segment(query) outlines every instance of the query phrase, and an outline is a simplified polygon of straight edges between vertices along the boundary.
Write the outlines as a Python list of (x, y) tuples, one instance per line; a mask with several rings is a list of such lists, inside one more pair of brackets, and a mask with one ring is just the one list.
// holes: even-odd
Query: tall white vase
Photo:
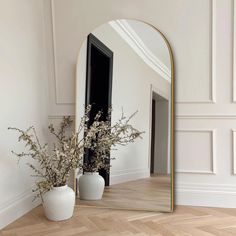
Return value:
[(59, 187), (52, 187), (54, 188), (43, 195), (43, 204), (44, 212), (46, 216), (49, 220), (56, 221), (60, 221), (68, 219), (72, 217), (74, 209), (75, 203), (75, 193), (71, 188), (66, 185), (65, 186)]
[(102, 176), (100, 176), (98, 172), (86, 172), (79, 178), (79, 182), (78, 183), (80, 199), (85, 200), (100, 200), (102, 197), (104, 190), (105, 182)]

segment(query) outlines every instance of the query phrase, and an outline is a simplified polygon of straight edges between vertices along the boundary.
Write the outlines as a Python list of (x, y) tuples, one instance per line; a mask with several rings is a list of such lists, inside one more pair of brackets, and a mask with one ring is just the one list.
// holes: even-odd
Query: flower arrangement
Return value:
[[(7, 129), (18, 131), (20, 134), (17, 141), (23, 141), (27, 150), (26, 152), (17, 153), (12, 151), (19, 159), (30, 157), (38, 163), (38, 166), (28, 163), (29, 166), (35, 173), (34, 177), (38, 177), (36, 184), (36, 188), (32, 191), (37, 192), (36, 197), (40, 197), (54, 187), (58, 187), (66, 185), (71, 171), (77, 169), (87, 172), (95, 172), (101, 169), (106, 169), (108, 172), (110, 168), (110, 150), (117, 145), (126, 145), (142, 135), (142, 133), (133, 127), (129, 122), (136, 114), (136, 112), (129, 117), (125, 117), (123, 113), (120, 119), (111, 126), (111, 109), (109, 110), (107, 119), (105, 121), (101, 120), (102, 113), (101, 111), (97, 113), (92, 124), (88, 127), (89, 120), (89, 116), (91, 109), (91, 104), (85, 109), (85, 113), (81, 120), (77, 131), (66, 135), (66, 130), (70, 128), (73, 122), (70, 117), (64, 117), (57, 131), (52, 124), (48, 127), (51, 134), (56, 138), (57, 142), (50, 153), (48, 151), (48, 144), (41, 145), (35, 129), (33, 126), (24, 131), (20, 129), (10, 127)], [(92, 156), (89, 160), (89, 162), (83, 162), (84, 154), (89, 151)], [(81, 139), (81, 132), (85, 132)]]
[(66, 185), (71, 171), (76, 169), (81, 161), (84, 155), (84, 149), (90, 146), (91, 138), (84, 136), (83, 138), (79, 138), (80, 134), (83, 130), (88, 119), (88, 115), (91, 107), (87, 107), (85, 111), (85, 115), (81, 119), (79, 127), (77, 132), (72, 132), (68, 135), (66, 135), (66, 130), (71, 126), (73, 122), (70, 116), (64, 117), (57, 131), (52, 124), (48, 126), (50, 133), (57, 139), (57, 145), (54, 142), (53, 149), (49, 154), (48, 148), (48, 144), (41, 145), (35, 129), (33, 126), (29, 127), (26, 131), (16, 128), (9, 127), (8, 129), (17, 131), (20, 133), (18, 139), (19, 142), (23, 141), (27, 150), (26, 152), (17, 153), (13, 151), (11, 152), (14, 154), (20, 159), (30, 157), (35, 160), (38, 164), (37, 166), (27, 162), (28, 166), (36, 173), (32, 176), (38, 178), (36, 182), (36, 188), (32, 191), (37, 193), (35, 197), (42, 197), (43, 194), (50, 190), (54, 187), (58, 187)]
[(108, 110), (108, 116), (105, 121), (100, 120), (102, 113), (101, 111), (97, 113), (92, 124), (89, 129), (85, 129), (85, 135), (91, 136), (91, 141), (90, 146), (86, 149), (90, 156), (89, 160), (81, 165), (80, 168), (85, 172), (96, 172), (103, 169), (109, 172), (110, 168), (110, 160), (113, 158), (110, 158), (110, 150), (114, 149), (116, 145), (120, 145), (124, 146), (134, 141), (135, 139), (140, 138), (143, 132), (141, 132), (135, 128), (130, 124), (130, 120), (135, 116), (137, 112), (133, 113), (130, 117), (126, 117), (123, 112), (119, 120), (113, 124), (111, 124), (111, 109)]

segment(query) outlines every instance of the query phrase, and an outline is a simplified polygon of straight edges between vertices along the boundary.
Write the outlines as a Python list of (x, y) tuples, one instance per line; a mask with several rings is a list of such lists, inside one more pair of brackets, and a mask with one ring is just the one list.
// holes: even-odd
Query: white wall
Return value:
[(0, 228), (24, 214), (33, 208), (39, 202), (32, 202), (33, 193), (31, 191), (34, 180), (30, 175), (29, 168), (25, 165), (26, 161), (22, 161), (18, 167), (17, 162), (17, 158), (11, 154), (11, 149), (20, 152), (24, 150), (24, 145), (17, 143), (17, 135), (15, 132), (6, 130), (10, 126), (25, 129), (32, 125), (36, 128), (42, 141), (46, 142), (47, 116), (47, 79), (45, 59), (46, 59), (44, 37), (44, 28), (43, 1), (38, 1), (24, 0), (20, 1), (16, 0), (2, 0), (0, 3), (0, 40), (0, 103), (1, 110), (0, 123), (0, 217)]
[[(150, 145), (149, 141), (150, 133), (150, 117), (151, 105), (150, 101), (151, 93), (151, 85), (155, 86), (160, 91), (165, 94), (170, 94), (171, 88), (170, 84), (146, 64), (124, 40), (120, 36), (108, 23), (95, 29), (92, 33), (110, 49), (114, 53), (113, 60), (113, 71), (112, 94), (112, 105), (113, 109), (112, 118), (112, 123), (114, 123), (121, 117), (122, 111), (122, 106), (126, 117), (138, 110), (138, 114), (131, 121), (134, 126), (140, 130), (146, 132), (143, 135), (143, 139), (139, 139), (135, 142), (125, 147), (116, 147), (118, 150), (111, 152), (111, 157), (115, 157), (117, 160), (112, 160), (111, 177), (111, 184), (124, 182), (129, 180), (133, 180), (150, 176), (150, 151)], [(79, 53), (77, 69), (77, 79), (76, 83), (77, 88), (76, 99), (78, 102), (76, 109), (78, 111), (76, 120), (78, 123), (83, 113), (85, 97), (84, 95), (85, 87), (86, 75), (85, 71), (86, 67), (86, 40)]]
[(177, 1), (169, 0), (151, 0), (147, 1), (141, 0), (134, 1), (128, 0), (113, 1), (102, 0), (98, 1), (88, 0), (72, 0), (66, 1), (58, 0), (53, 2), (53, 10), (48, 12), (48, 23), (52, 12), (53, 16), (52, 25), (48, 24), (54, 31), (54, 38), (48, 37), (49, 42), (54, 46), (54, 56), (50, 50), (48, 56), (52, 64), (51, 71), (52, 76), (56, 72), (55, 77), (51, 77), (50, 83), (52, 98), (50, 103), (51, 107), (50, 116), (57, 117), (66, 114), (75, 114), (74, 103), (75, 99), (74, 90), (76, 63), (79, 49), (87, 34), (100, 25), (110, 20), (122, 18), (131, 18), (143, 20), (153, 25), (165, 34), (173, 49), (175, 62), (176, 124), (175, 187), (175, 200), (177, 204), (186, 204), (231, 207), (236, 207), (235, 159), (233, 138), (236, 122), (236, 108), (235, 104), (236, 84), (233, 75), (233, 27), (236, 27), (234, 23), (233, 0), (181, 0)]

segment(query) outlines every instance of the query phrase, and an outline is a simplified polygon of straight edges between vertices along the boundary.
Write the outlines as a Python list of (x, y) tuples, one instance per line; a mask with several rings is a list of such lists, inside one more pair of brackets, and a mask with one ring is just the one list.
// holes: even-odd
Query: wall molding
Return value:
[(175, 132), (188, 133), (200, 133), (198, 132), (205, 133), (210, 133), (211, 135), (211, 169), (208, 171), (197, 170), (193, 170), (189, 169), (190, 170), (179, 169), (179, 171), (176, 167), (175, 172), (175, 173), (188, 174), (206, 174), (215, 175), (216, 173), (216, 130), (214, 129), (176, 129)]
[(236, 208), (236, 200), (235, 202), (236, 194), (236, 185), (216, 184), (189, 183), (180, 183), (176, 185), (175, 190), (176, 194), (175, 203), (178, 205), (203, 206), (210, 207)]
[(215, 67), (214, 63), (216, 54), (215, 50), (216, 50), (215, 44), (216, 40), (215, 31), (215, 13), (214, 9), (215, 9), (214, 3), (215, 5), (215, 0), (209, 0), (210, 4), (209, 13), (210, 30), (209, 35), (210, 33), (210, 76), (209, 80), (211, 85), (210, 84), (209, 94), (210, 92), (210, 97), (209, 99), (201, 100), (183, 100), (175, 101), (179, 104), (212, 104), (216, 103), (215, 88)]
[(218, 184), (211, 184), (197, 183), (193, 183), (181, 182), (183, 183), (179, 183), (175, 185), (176, 190), (180, 190), (179, 189), (186, 191), (203, 191), (220, 192), (224, 192), (235, 193), (236, 195), (236, 185), (232, 185)]
[(178, 119), (195, 119), (193, 120), (200, 119), (234, 119), (232, 120), (236, 119), (236, 115), (232, 114), (233, 115), (229, 114), (228, 115), (226, 114), (214, 114), (216, 115), (208, 114), (193, 114), (189, 115), (191, 114), (186, 115), (182, 114), (184, 115), (175, 115), (175, 118)]
[(232, 174), (235, 175), (236, 175), (236, 144), (235, 146), (236, 142), (236, 129), (231, 129), (232, 135), (232, 155), (233, 159), (232, 164)]
[[(153, 54), (146, 46), (129, 25), (125, 20), (118, 20), (115, 22), (110, 23), (113, 28), (124, 38), (125, 37), (133, 46), (141, 57), (148, 65), (156, 71), (169, 82), (171, 81), (171, 74), (167, 67), (157, 58)], [(210, 63), (211, 67), (210, 78), (210, 98), (205, 100), (180, 100), (176, 103), (183, 104), (203, 104), (216, 103), (215, 92), (215, 80), (214, 63), (213, 63), (215, 56), (215, 32), (214, 34), (215, 23), (214, 16), (215, 18), (214, 9), (214, 0), (210, 0), (210, 26), (211, 24), (210, 31), (211, 52)], [(55, 22), (54, 0), (50, 0), (51, 10), (52, 30), (53, 52), (53, 63), (55, 87), (55, 101), (56, 105), (74, 105), (76, 102), (66, 102), (60, 101), (59, 94), (59, 84), (57, 70), (57, 58), (56, 47)], [(233, 101), (236, 102), (236, 96), (234, 96)], [(234, 78), (232, 82), (236, 83)]]
[(232, 77), (233, 81), (232, 92), (232, 103), (236, 103), (236, 95), (235, 91), (236, 87), (236, 28), (235, 30), (236, 24), (236, 15), (235, 17), (236, 9), (236, 5), (234, 1), (234, 0), (232, 2), (232, 9), (233, 19), (232, 23), (233, 27), (232, 26), (233, 36), (233, 40), (232, 45), (233, 49), (232, 66)]
[(171, 72), (167, 66), (158, 58), (152, 53), (142, 40), (133, 29), (126, 20), (117, 20), (115, 21), (109, 22), (109, 23), (112, 27), (129, 45), (141, 58), (146, 64), (147, 64), (155, 71), (159, 74), (170, 83), (171, 83)]
[(55, 25), (55, 13), (54, 8), (55, 10), (54, 4), (54, 0), (51, 0), (50, 3), (51, 10), (51, 14), (52, 32), (52, 40), (53, 48), (52, 46), (53, 62), (54, 77), (55, 87), (55, 104), (58, 105), (75, 105), (75, 102), (64, 102), (60, 101), (59, 96), (59, 91), (58, 93), (59, 87), (59, 85), (57, 69), (57, 57), (56, 48), (57, 42), (56, 44)]
[(4, 228), (6, 226), (22, 216), (33, 209), (34, 208), (38, 206), (42, 202), (38, 199), (32, 202), (34, 195), (32, 191), (33, 185), (32, 187), (27, 189), (27, 190), (6, 202), (2, 205), (0, 207), (0, 229)]

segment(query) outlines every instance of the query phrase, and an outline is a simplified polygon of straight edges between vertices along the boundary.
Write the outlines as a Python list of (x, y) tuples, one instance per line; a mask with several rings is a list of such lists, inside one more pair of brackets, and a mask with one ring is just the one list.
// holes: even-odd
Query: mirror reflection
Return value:
[[(173, 104), (172, 63), (169, 46), (159, 31), (147, 24), (134, 20), (115, 20), (100, 26), (90, 33), (84, 42), (79, 53), (77, 65), (76, 82), (76, 123), (78, 124), (85, 111), (85, 107), (91, 105), (89, 127), (95, 119), (97, 112), (103, 111), (99, 120), (110, 121), (111, 128), (120, 121), (122, 113), (132, 130), (126, 131), (132, 133), (136, 130), (141, 132), (140, 136), (125, 145), (117, 145), (106, 153), (106, 162), (109, 166), (108, 170), (102, 166), (94, 169), (85, 168), (82, 173), (77, 174), (77, 200), (80, 205), (126, 209), (146, 210), (168, 212), (173, 210), (173, 161), (172, 142), (173, 138), (172, 131), (173, 126), (172, 119)], [(84, 163), (90, 164), (98, 158), (91, 151), (87, 151), (84, 157)], [(113, 110), (109, 113), (111, 106)]]

